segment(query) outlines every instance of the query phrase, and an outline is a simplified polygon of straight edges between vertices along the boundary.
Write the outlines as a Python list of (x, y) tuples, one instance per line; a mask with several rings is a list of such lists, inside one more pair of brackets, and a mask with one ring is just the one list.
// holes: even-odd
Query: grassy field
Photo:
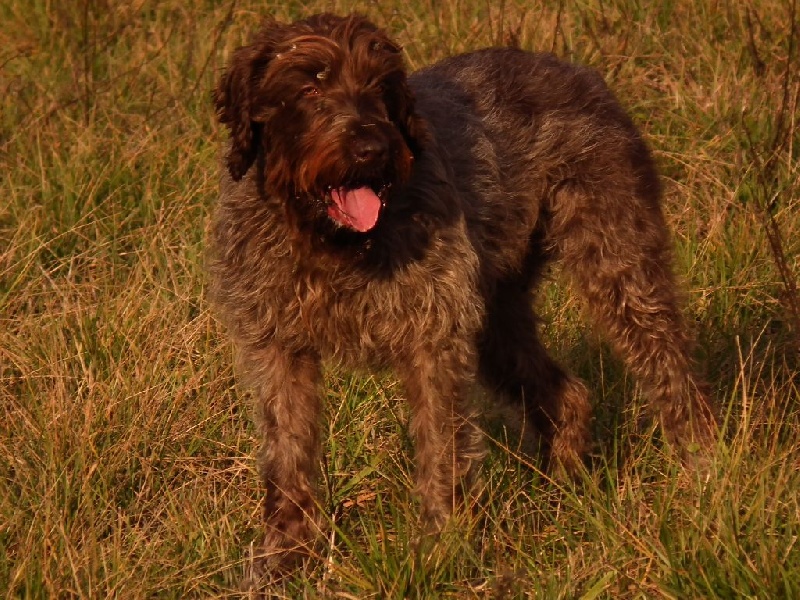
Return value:
[(514, 40), (525, 48), (549, 51), (599, 69), (647, 135), (666, 180), (665, 207), (677, 241), (677, 269), (687, 288), (687, 313), (699, 332), (699, 360), (726, 415), (726, 444), (707, 483), (693, 479), (670, 460), (642, 412), (638, 389), (582, 320), (575, 298), (555, 279), (541, 297), (550, 347), (592, 388), (596, 410), (592, 467), (582, 482), (562, 488), (522, 463), (499, 435), (490, 444), (482, 520), (459, 524), (422, 552), (412, 550), (418, 531), (403, 394), (391, 378), (358, 378), (333, 370), (328, 373), (324, 505), (331, 522), (330, 546), (312, 570), (279, 593), (289, 598), (800, 598), (800, 341), (795, 284), (800, 267), (800, 32), (791, 33), (793, 0), (643, 2), (639, 0), (524, 1), (428, 0), (361, 2), (118, 0), (0, 0), (0, 593), (9, 598), (163, 598), (234, 597), (259, 525), (259, 490), (252, 457), (256, 444), (246, 395), (235, 387), (230, 350), (204, 299), (203, 242), (206, 219), (216, 194), (218, 147), (225, 134), (215, 125), (208, 95), (225, 60), (268, 12), (286, 20), (322, 10), (367, 12), (401, 41), (412, 69), (453, 53)]

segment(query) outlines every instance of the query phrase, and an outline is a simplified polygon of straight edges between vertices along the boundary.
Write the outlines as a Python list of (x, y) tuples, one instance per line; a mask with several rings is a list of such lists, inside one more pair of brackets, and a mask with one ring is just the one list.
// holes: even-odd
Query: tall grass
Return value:
[(235, 386), (229, 349), (204, 300), (203, 238), (206, 216), (216, 194), (217, 154), (224, 133), (215, 126), (208, 95), (224, 61), (267, 13), (287, 20), (321, 10), (366, 12), (401, 40), (412, 69), (452, 53), (509, 41), (599, 68), (650, 140), (667, 182), (665, 206), (676, 237), (679, 275), (686, 281), (688, 314), (697, 325), (700, 357), (726, 417), (727, 443), (708, 482), (697, 481), (669, 460), (642, 411), (637, 389), (604, 346), (588, 333), (573, 296), (555, 280), (541, 295), (549, 345), (592, 387), (596, 411), (592, 467), (582, 481), (566, 486), (553, 483), (517, 455), (513, 442), (494, 430), (479, 518), (456, 523), (438, 541), (419, 544), (403, 394), (391, 378), (355, 378), (332, 369), (328, 375), (323, 500), (331, 525), (329, 545), (312, 569), (279, 592), (287, 597), (380, 598), (800, 598), (800, 419), (796, 277), (800, 244), (799, 44), (793, 0), (751, 2), (603, 0), (487, 3), (473, 0), (231, 2), (3, 0), (0, 4), (0, 589), (10, 598), (169, 598), (234, 596), (259, 528), (259, 491), (251, 457), (256, 443), (247, 400)]

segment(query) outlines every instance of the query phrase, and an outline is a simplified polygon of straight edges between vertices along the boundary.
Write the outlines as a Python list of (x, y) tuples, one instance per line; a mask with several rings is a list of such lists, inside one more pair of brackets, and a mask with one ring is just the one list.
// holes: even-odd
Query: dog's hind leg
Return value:
[(678, 292), (671, 269), (671, 251), (669, 234), (656, 199), (649, 194), (647, 186), (637, 186), (631, 182), (626, 186), (609, 184), (599, 193), (595, 185), (589, 190), (573, 185), (563, 187), (553, 205), (570, 208), (562, 215), (554, 214), (556, 242), (566, 272), (583, 295), (590, 315), (649, 393), (652, 405), (659, 416), (666, 439), (678, 448), (683, 458), (690, 463), (706, 454), (717, 437), (717, 426), (705, 384), (694, 374), (690, 356), (692, 341), (680, 312)]
[(499, 285), (488, 307), (486, 323), (479, 344), (480, 351), (479, 372), (483, 384), (509, 404), (506, 421), (511, 429), (518, 429), (526, 451), (533, 440), (541, 443), (545, 458), (552, 468), (573, 472), (581, 465), (590, 443), (590, 431), (591, 407), (586, 388), (580, 380), (567, 372), (547, 354), (537, 335), (537, 320), (532, 307), (532, 297), (527, 286), (515, 281)]

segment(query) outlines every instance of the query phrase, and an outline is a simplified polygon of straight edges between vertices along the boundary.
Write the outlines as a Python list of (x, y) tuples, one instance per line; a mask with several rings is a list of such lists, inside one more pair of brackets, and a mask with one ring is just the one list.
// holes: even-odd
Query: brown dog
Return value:
[(318, 532), (319, 516), (315, 494), (320, 448), (320, 380), (323, 360), (354, 367), (393, 368), (404, 385), (412, 413), (410, 428), (417, 447), (417, 486), (427, 522), (440, 526), (452, 512), (484, 451), (466, 391), (476, 379), (516, 408), (519, 418), (539, 434), (552, 461), (574, 470), (588, 446), (590, 409), (586, 387), (549, 358), (538, 338), (532, 296), (548, 260), (557, 258), (586, 302), (592, 318), (648, 390), (666, 437), (687, 455), (690, 444), (710, 448), (716, 436), (715, 421), (702, 385), (690, 368), (690, 341), (680, 314), (670, 264), (670, 241), (661, 210), (658, 178), (645, 144), (598, 74), (547, 55), (500, 47), (454, 57), (406, 77), (400, 47), (364, 18), (322, 14), (289, 25), (269, 22), (247, 46), (236, 51), (214, 95), (218, 117), (232, 131), (212, 233), (212, 297), (234, 340), (256, 400), (263, 443), (259, 464), (266, 486), (264, 555), (272, 572), (302, 556)]

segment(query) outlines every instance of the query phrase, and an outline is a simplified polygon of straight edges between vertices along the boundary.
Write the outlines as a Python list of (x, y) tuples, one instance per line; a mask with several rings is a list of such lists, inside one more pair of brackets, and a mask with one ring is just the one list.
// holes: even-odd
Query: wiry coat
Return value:
[[(265, 552), (270, 567), (290, 564), (314, 537), (318, 518), (314, 489), (318, 461), (321, 364), (328, 360), (353, 368), (392, 368), (402, 381), (412, 410), (411, 431), (416, 442), (418, 489), (426, 519), (440, 525), (452, 511), (483, 452), (466, 391), (477, 379), (512, 405), (540, 436), (552, 459), (569, 470), (579, 464), (588, 444), (589, 400), (584, 386), (550, 359), (538, 340), (531, 296), (548, 260), (558, 258), (586, 302), (593, 319), (649, 390), (668, 439), (684, 449), (693, 439), (708, 445), (715, 437), (714, 418), (689, 361), (690, 342), (680, 315), (670, 264), (670, 242), (660, 207), (658, 179), (649, 152), (629, 119), (596, 72), (516, 49), (489, 49), (448, 59), (406, 78), (398, 47), (364, 18), (321, 15), (290, 25), (268, 23), (249, 45), (237, 51), (215, 94), (218, 115), (233, 133), (212, 230), (211, 295), (234, 341), (256, 399), (264, 441), (260, 464), (267, 488)], [(371, 202), (380, 196), (380, 217), (368, 231), (356, 231), (335, 221), (332, 194), (351, 188), (366, 189)]]

